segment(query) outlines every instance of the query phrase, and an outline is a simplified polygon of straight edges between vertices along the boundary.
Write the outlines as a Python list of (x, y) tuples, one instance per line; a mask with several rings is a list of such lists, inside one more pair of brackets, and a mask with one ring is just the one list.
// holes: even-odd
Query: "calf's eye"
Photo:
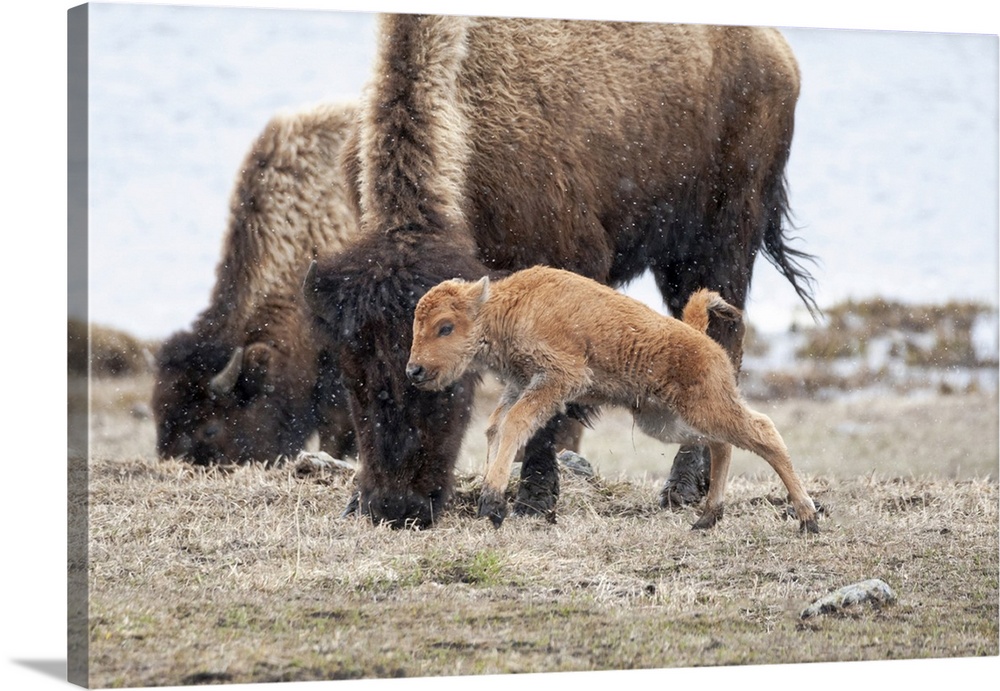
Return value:
[(439, 327), (438, 336), (442, 337), (450, 335), (453, 331), (454, 326), (450, 323), (446, 323)]

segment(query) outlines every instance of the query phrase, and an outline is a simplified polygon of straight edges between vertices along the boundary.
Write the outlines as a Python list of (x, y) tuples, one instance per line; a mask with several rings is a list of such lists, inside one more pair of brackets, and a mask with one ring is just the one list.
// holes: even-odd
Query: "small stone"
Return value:
[(133, 405), (130, 410), (131, 417), (141, 420), (152, 419), (152, 412), (148, 404), (142, 402), (138, 402)]
[(330, 455), (323, 451), (313, 452), (308, 452), (304, 451), (299, 453), (296, 459), (295, 471), (298, 476), (302, 476), (325, 471), (349, 471), (353, 472), (356, 469), (354, 464), (343, 460), (334, 458)]
[(817, 600), (803, 610), (800, 617), (806, 619), (817, 615), (837, 612), (852, 605), (868, 602), (877, 607), (894, 603), (897, 599), (895, 592), (883, 581), (879, 579), (871, 579), (845, 586)]
[(570, 450), (562, 450), (557, 456), (557, 461), (564, 467), (576, 474), (587, 477), (594, 477), (596, 474), (591, 465), (584, 457)]

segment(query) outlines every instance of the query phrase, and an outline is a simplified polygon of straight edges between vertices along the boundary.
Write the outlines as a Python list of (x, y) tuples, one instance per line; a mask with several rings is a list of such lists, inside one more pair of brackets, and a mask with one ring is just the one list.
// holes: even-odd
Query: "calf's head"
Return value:
[(468, 421), (477, 379), (472, 373), (457, 379), (437, 392), (417, 389), (406, 376), (414, 309), (419, 298), (431, 287), (453, 276), (475, 278), (487, 272), (475, 259), (448, 246), (412, 246), (375, 233), (347, 249), (310, 267), (304, 283), (306, 303), (313, 315), (315, 333), (340, 370), (357, 438), (359, 465), (357, 480), (360, 511), (375, 520), (397, 527), (430, 525), (452, 498), (454, 466)]
[(412, 329), (413, 335), (409, 359), (406, 368), (407, 377), (419, 388), (426, 390), (443, 390), (466, 374), (474, 359), (478, 342), (477, 316), (489, 293), (489, 278), (484, 276), (480, 281), (473, 283), (457, 280), (446, 281), (434, 287), (420, 299), (415, 310)]

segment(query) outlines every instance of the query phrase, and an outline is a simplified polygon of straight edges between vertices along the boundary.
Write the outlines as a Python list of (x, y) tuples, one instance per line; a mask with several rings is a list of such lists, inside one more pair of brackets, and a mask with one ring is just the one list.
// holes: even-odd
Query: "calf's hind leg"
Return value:
[(751, 431), (747, 446), (740, 446), (759, 455), (767, 461), (779, 476), (788, 491), (793, 507), (800, 522), (800, 530), (818, 534), (817, 510), (813, 501), (806, 492), (799, 477), (793, 467), (786, 446), (770, 418), (744, 407), (747, 422)]
[(712, 527), (722, 518), (724, 507), (724, 496), (731, 459), (732, 446), (725, 443), (714, 442), (708, 445), (710, 456), (710, 465), (709, 490), (706, 498), (705, 507), (701, 515), (692, 527), (694, 529), (707, 529)]
[[(687, 230), (679, 235), (696, 241), (669, 245), (659, 263), (650, 267), (665, 303), (674, 317), (680, 319), (689, 298), (698, 288), (708, 288), (717, 291), (731, 305), (743, 310), (755, 251), (749, 253), (738, 239), (744, 236), (715, 221), (710, 221), (705, 232), (692, 239)], [(660, 492), (660, 505), (666, 509), (698, 503), (710, 489), (710, 450), (706, 444), (682, 444), (674, 459), (669, 476)], [(745, 327), (742, 320), (710, 318), (707, 334), (725, 348), (738, 374), (741, 365)]]
[[(815, 533), (819, 532), (816, 506), (805, 490), (793, 466), (785, 444), (770, 418), (747, 407), (736, 401), (734, 406), (721, 424), (701, 427), (710, 433), (716, 432), (729, 443), (761, 456), (776, 472), (788, 491), (793, 507), (800, 522), (800, 530)], [(707, 503), (711, 507), (715, 501), (721, 506), (722, 499), (721, 492), (717, 493), (715, 487), (710, 487)], [(713, 457), (712, 484), (716, 480)]]

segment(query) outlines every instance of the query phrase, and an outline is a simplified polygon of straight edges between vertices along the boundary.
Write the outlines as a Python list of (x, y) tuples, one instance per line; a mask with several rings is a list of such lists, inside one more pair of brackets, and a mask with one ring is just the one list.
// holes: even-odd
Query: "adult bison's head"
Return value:
[(290, 366), (288, 355), (272, 343), (256, 342), (245, 345), (234, 345), (191, 332), (179, 332), (165, 342), (158, 356), (152, 403), (157, 435), (158, 456), (181, 458), (200, 465), (257, 461), (271, 462), (281, 455), (293, 455), (302, 449), (308, 436), (316, 427), (316, 415), (312, 395), (316, 368), (308, 361), (300, 366)]
[(469, 418), (477, 376), (467, 375), (441, 391), (420, 391), (406, 377), (414, 310), (418, 299), (434, 285), (451, 277), (480, 278), (488, 270), (468, 253), (446, 243), (424, 240), (412, 244), (390, 234), (372, 234), (354, 246), (311, 267), (304, 283), (305, 301), (313, 313), (316, 331), (339, 366), (357, 436), (360, 466), (358, 475), (359, 509), (376, 521), (396, 526), (429, 526), (451, 499), (455, 462)]

